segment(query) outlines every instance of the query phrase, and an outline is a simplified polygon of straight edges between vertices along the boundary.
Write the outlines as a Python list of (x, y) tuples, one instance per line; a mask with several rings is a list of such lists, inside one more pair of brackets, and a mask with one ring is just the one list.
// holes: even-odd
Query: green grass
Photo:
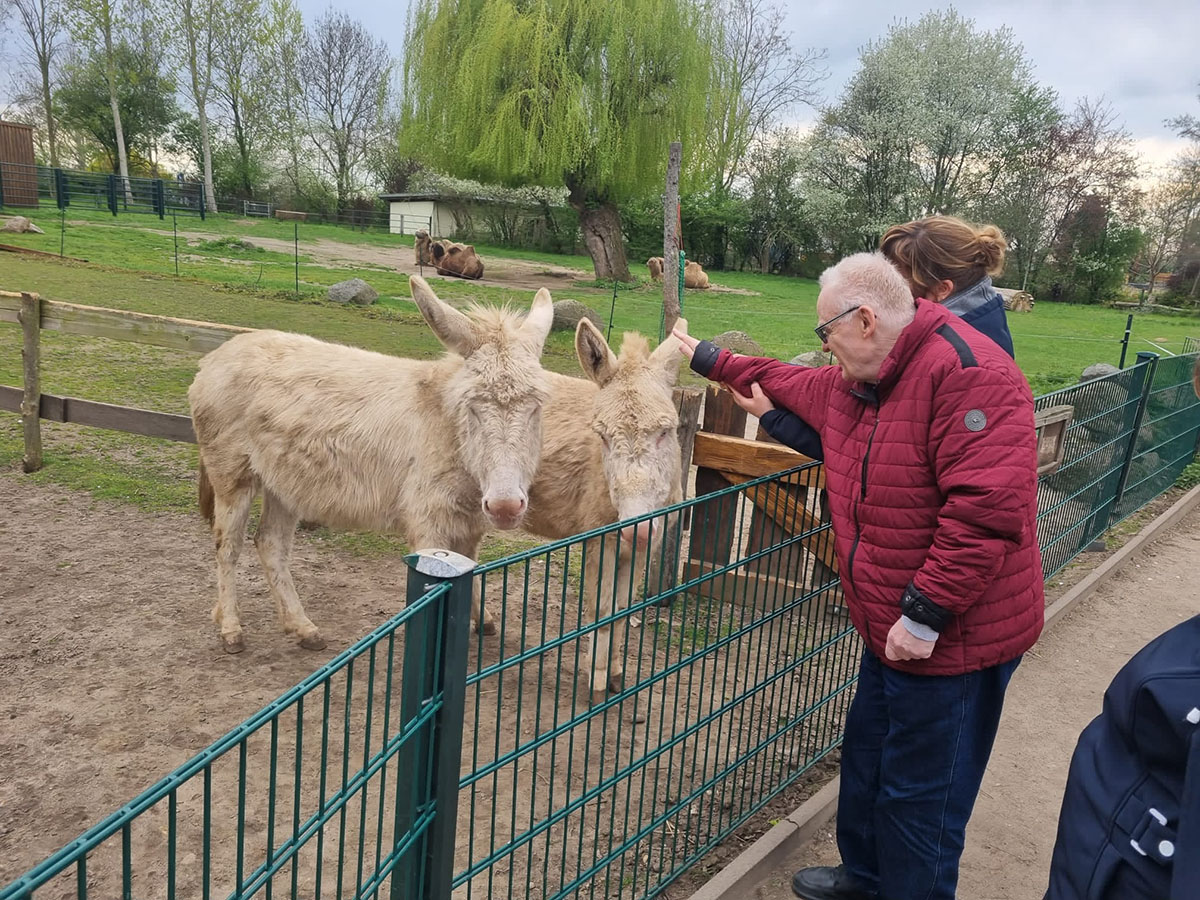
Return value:
[[(429, 359), (443, 352), (409, 299), (408, 276), (390, 269), (349, 262), (338, 267), (317, 264), (309, 253), (300, 253), (301, 296), (293, 296), (296, 262), (289, 247), (266, 249), (242, 242), (244, 238), (264, 237), (291, 242), (293, 223), (225, 216), (179, 219), (180, 229), (201, 234), (179, 241), (181, 278), (176, 278), (171, 222), (147, 216), (119, 216), (74, 208), (67, 213), (66, 253), (91, 260), (86, 264), (0, 253), (0, 290), (33, 290), (50, 299), (253, 327), (279, 328), (403, 356)], [(99, 430), (46, 423), (47, 469), (39, 477), (153, 509), (194, 510), (195, 449), (189, 446)], [(179, 413), (187, 412), (186, 393), (198, 360), (193, 354), (43, 332), (43, 381), (46, 392)], [(784, 359), (819, 346), (813, 331), (817, 288), (812, 280), (737, 272), (715, 272), (710, 278), (722, 291), (686, 291), (682, 307), (693, 334), (706, 338), (727, 330), (747, 331), (769, 355)], [(1126, 312), (1096, 307), (1067, 306), (1041, 302), (1033, 313), (1008, 315), (1020, 364), (1037, 394), (1077, 382), (1080, 372), (1092, 362), (1118, 362)], [(614, 291), (589, 285), (590, 262), (585, 258), (475, 245), (485, 259), (512, 258), (581, 270), (578, 282), (550, 281), (554, 299), (580, 299), (612, 322), (611, 341), (618, 346), (624, 331), (659, 334), (662, 286), (651, 282), (644, 264), (631, 266), (639, 285)], [(1128, 363), (1138, 350), (1179, 349), (1185, 336), (1200, 336), (1200, 319), (1139, 313), (1135, 318)], [(332, 240), (349, 248), (380, 247), (411, 255), (411, 238), (300, 223), (301, 243)], [(459, 306), (474, 301), (528, 306), (533, 292), (440, 278), (433, 283), (440, 296)], [(323, 299), (327, 285), (355, 275), (367, 279), (382, 295), (370, 308), (334, 305)], [(0, 325), (0, 384), (20, 384), (20, 331)], [(48, 234), (5, 235), (5, 242), (57, 253), (59, 245), (56, 210), (33, 216)], [(550, 370), (578, 373), (570, 332), (551, 334), (543, 359)], [(0, 467), (16, 466), (22, 452), (16, 416), (0, 413)]]

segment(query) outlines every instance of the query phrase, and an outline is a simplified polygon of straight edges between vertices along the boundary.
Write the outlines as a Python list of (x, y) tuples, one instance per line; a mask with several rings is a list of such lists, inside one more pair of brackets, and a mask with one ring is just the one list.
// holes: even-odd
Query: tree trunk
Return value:
[(117, 146), (119, 173), (123, 182), (124, 192), (127, 203), (132, 202), (132, 195), (127, 154), (115, 86), (115, 80), (110, 75), (109, 82), (110, 102), (113, 118)]
[(199, 125), (201, 136), (202, 159), (205, 200), (208, 212), (216, 214), (217, 206), (213, 176), (211, 146), (205, 104), (201, 102), (197, 104)]
[(578, 213), (582, 235), (592, 261), (597, 280), (631, 281), (627, 258), (622, 233), (619, 211), (611, 202), (599, 200), (572, 178), (568, 178), (566, 185), (569, 190), (569, 203)]
[(240, 162), (242, 185), (243, 191), (248, 199), (254, 199), (253, 186), (250, 179), (248, 143), (240, 113), (240, 99), (236, 95), (231, 105), (233, 116), (233, 126), (235, 141), (238, 148)]
[(57, 126), (52, 110), (52, 99), (49, 66), (51, 61), (44, 55), (40, 61), (44, 110), (46, 117), (51, 167), (59, 168), (57, 145)]

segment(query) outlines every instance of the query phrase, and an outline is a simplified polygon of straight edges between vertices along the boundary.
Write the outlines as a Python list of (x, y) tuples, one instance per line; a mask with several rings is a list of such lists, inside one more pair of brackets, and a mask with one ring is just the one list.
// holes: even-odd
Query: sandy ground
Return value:
[[(1043, 896), (1071, 754), (1081, 731), (1101, 710), (1103, 692), (1122, 665), (1149, 641), (1172, 626), (1200, 612), (1200, 593), (1196, 577), (1200, 567), (1200, 513), (1197, 509), (1047, 633), (1024, 659), (1010, 687), (996, 745), (968, 831), (957, 896), (965, 900), (1039, 900)], [(756, 900), (791, 900), (791, 872), (806, 865), (837, 865), (839, 858), (831, 829), (826, 829), (755, 892)]]

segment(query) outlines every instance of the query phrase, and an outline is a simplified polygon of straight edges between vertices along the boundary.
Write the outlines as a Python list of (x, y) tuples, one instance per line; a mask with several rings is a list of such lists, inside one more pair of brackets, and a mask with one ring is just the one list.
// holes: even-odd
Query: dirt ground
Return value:
[[(967, 833), (958, 894), (961, 900), (1040, 900), (1045, 891), (1061, 802), (1071, 756), (1080, 731), (1101, 711), (1103, 692), (1122, 665), (1151, 639), (1200, 611), (1197, 575), (1200, 570), (1200, 510), (1195, 510), (1047, 633), (1023, 660), (1010, 686), (994, 752)], [(828, 828), (755, 891), (755, 900), (793, 900), (789, 878), (796, 869), (809, 865), (836, 865), (839, 860), (832, 828)]]
[[(558, 556), (549, 567), (540, 560), (487, 583), (487, 596), (501, 623), (499, 636), (472, 639), (462, 770), (481, 774), (461, 795), (456, 872), (479, 866), (470, 896), (500, 898), (542, 876), (557, 890), (602, 864), (598, 886), (606, 897), (632, 896), (693, 855), (759, 791), (826, 749), (844, 711), (845, 693), (816, 708), (811, 725), (783, 730), (788, 714), (846, 682), (854, 655), (839, 635), (846, 623), (816, 600), (792, 610), (687, 595), (670, 608), (646, 608), (630, 622), (626, 680), (640, 689), (620, 704), (595, 706), (579, 673), (579, 639), (540, 647), (580, 628), (578, 606)], [(210, 536), (199, 516), (155, 515), (29, 480), (10, 471), (0, 477), (0, 885), (13, 879), (223, 735), (402, 608), (406, 570), (399, 558), (363, 558), (330, 549), (298, 533), (293, 570), (308, 612), (329, 642), (324, 652), (303, 651), (277, 629), (267, 588), (249, 542), (238, 571), (247, 649), (237, 657), (223, 654), (208, 615), (215, 592)], [(380, 748), (381, 716), (398, 716), (398, 697), (386, 695), (384, 670), (403, 658), (401, 636), (332, 681), (332, 689), (280, 717), (277, 754), (265, 729), (247, 743), (247, 789), (239, 799), (236, 748), (212, 768), (214, 887), (229, 893), (238, 857), (235, 822), (245, 818), (247, 872), (257, 865), (264, 845), (314, 809)], [(298, 877), (310, 883), (321, 864), (328, 879), (356, 870), (354, 847), (366, 848), (366, 872), (393, 839), (390, 793), (406, 773), (392, 764), (355, 789), (343, 815), (326, 827), (324, 849), (305, 848)], [(139, 819), (130, 837), (141, 895), (158, 895), (166, 877), (168, 822), (164, 803)], [(196, 895), (200, 874), (199, 825), (203, 801), (199, 777), (180, 789), (177, 885), (182, 896)], [(89, 861), (88, 875), (97, 896), (118, 893), (120, 835)], [(520, 836), (561, 809), (562, 816), (530, 842)], [(509, 596), (530, 595), (526, 608), (497, 602), (500, 589)], [(692, 664), (682, 658), (718, 641), (725, 642)], [(69, 896), (68, 877), (43, 896)], [(270, 757), (278, 759), (278, 779), (270, 777)]]

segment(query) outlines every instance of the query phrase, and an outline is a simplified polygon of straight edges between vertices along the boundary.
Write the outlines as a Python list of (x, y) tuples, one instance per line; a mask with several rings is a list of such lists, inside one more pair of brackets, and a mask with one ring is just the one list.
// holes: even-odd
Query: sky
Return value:
[[(1200, 1), (1185, 0), (965, 0), (954, 7), (983, 31), (1009, 26), (1031, 62), (1037, 82), (1055, 89), (1068, 109), (1081, 97), (1107, 99), (1131, 134), (1147, 166), (1166, 164), (1184, 145), (1165, 124), (1166, 119), (1183, 114), (1200, 115)], [(868, 42), (884, 37), (892, 24), (917, 21), (925, 11), (948, 7), (901, 0), (776, 0), (785, 11), (785, 23), (795, 47), (825, 49), (829, 76), (820, 86), (825, 102), (835, 101), (856, 69), (860, 49)], [(336, 6), (361, 21), (400, 55), (410, 0), (340, 0)], [(330, 0), (296, 0), (308, 23), (329, 8)], [(0, 70), (7, 68), (17, 47), (12, 34), (0, 37)], [(815, 119), (815, 111), (802, 107), (789, 114), (789, 124), (803, 125)], [(0, 110), (6, 97), (9, 78), (0, 71)]]
[[(1083, 97), (1106, 99), (1124, 122), (1148, 165), (1163, 165), (1184, 146), (1163, 121), (1182, 114), (1200, 115), (1200, 2), (1185, 0), (967, 0), (954, 7), (983, 31), (1008, 26), (1032, 63), (1037, 81), (1056, 90), (1066, 107)], [(924, 12), (945, 6), (889, 0), (795, 0), (779, 3), (785, 10), (786, 26), (796, 47), (826, 49), (828, 77), (820, 87), (827, 101), (835, 100), (856, 68), (860, 49), (868, 42), (884, 37), (892, 23), (917, 21)], [(401, 52), (408, 0), (343, 0), (337, 5), (387, 41), (397, 55)], [(307, 22), (317, 17), (329, 6), (328, 0), (297, 0)], [(816, 117), (811, 109), (798, 109), (791, 116), (800, 125)]]

